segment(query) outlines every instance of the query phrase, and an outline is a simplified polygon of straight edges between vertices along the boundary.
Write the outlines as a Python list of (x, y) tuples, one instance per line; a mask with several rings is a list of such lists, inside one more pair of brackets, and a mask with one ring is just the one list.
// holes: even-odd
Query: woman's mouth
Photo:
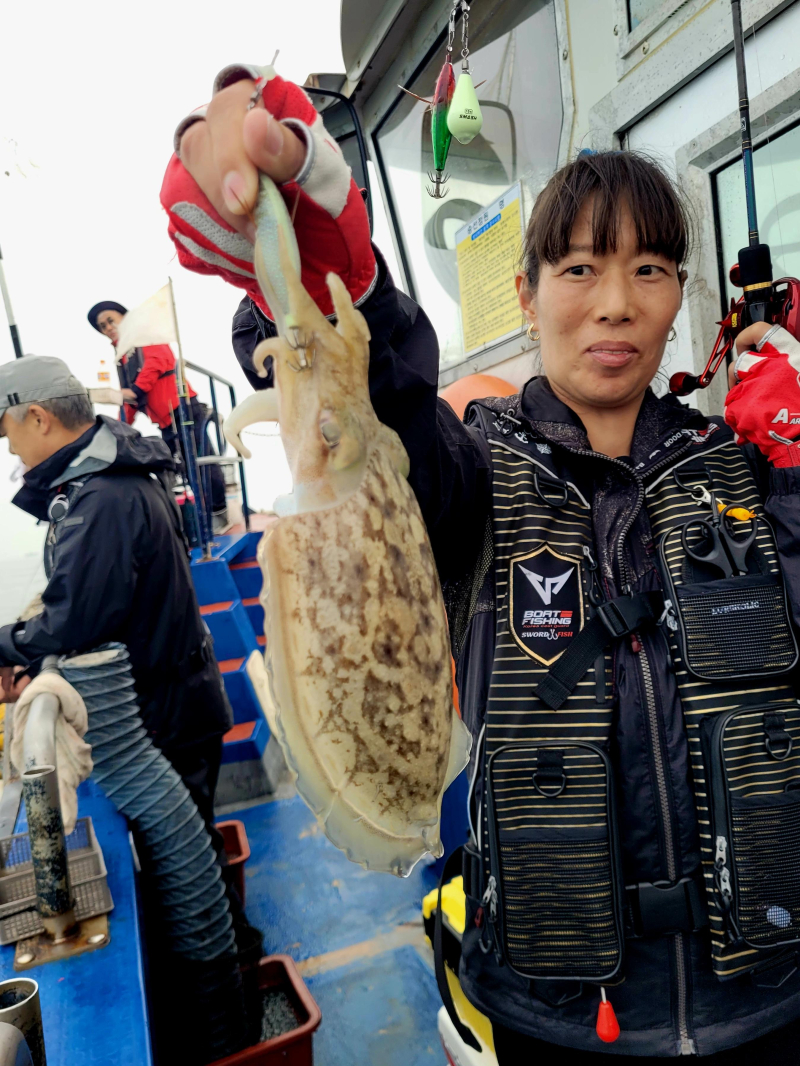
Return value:
[(626, 342), (600, 341), (589, 347), (586, 351), (592, 358), (603, 366), (614, 367), (624, 366), (631, 362), (638, 351), (636, 347)]

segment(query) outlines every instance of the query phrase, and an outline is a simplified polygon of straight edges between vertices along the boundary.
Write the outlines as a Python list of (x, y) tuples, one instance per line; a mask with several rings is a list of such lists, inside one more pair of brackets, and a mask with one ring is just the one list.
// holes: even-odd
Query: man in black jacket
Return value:
[(168, 485), (173, 463), (168, 447), (159, 439), (143, 437), (131, 427), (103, 416), (95, 418), (86, 390), (59, 358), (28, 356), (0, 367), (0, 432), (28, 469), (13, 503), (50, 525), (45, 546), (46, 588), (42, 596), (43, 611), (33, 619), (0, 627), (0, 667), (6, 699), (14, 699), (24, 681), (13, 682), (21, 667), (34, 670), (45, 655), (88, 651), (106, 642), (119, 641), (128, 647), (144, 726), (181, 775), (208, 825), (213, 819), (213, 796), (222, 755), (222, 737), (233, 721), (210, 640), (197, 607), (179, 516)]

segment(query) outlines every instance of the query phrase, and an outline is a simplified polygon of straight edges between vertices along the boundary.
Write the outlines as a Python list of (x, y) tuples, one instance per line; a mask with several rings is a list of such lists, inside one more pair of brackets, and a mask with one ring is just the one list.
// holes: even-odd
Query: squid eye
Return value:
[(341, 430), (339, 426), (332, 422), (325, 422), (320, 427), (323, 437), (328, 445), (332, 448), (339, 444), (341, 437)]

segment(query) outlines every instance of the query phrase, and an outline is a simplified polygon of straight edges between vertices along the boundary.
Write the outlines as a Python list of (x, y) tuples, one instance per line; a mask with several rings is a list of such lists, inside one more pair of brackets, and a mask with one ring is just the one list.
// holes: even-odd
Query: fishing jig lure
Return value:
[[(452, 137), (456, 137), (461, 144), (469, 144), (480, 132), (483, 120), (472, 77), (469, 61), (468, 28), (470, 7), (466, 0), (456, 0), (449, 17), (446, 57), (437, 79), (433, 97), (430, 101), (403, 87), (398, 86), (405, 92), (428, 105), (431, 115), (431, 134), (434, 170), (427, 175), (432, 185), (427, 187), (427, 192), (434, 198), (443, 198), (447, 192), (445, 185), (448, 179), (445, 169)], [(452, 62), (455, 33), (455, 23), (460, 8), (462, 19), (462, 69), (456, 84)]]

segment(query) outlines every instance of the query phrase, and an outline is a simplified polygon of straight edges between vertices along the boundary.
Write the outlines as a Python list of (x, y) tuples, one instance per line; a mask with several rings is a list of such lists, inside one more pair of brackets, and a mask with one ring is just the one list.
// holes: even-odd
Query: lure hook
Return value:
[(449, 190), (444, 187), (450, 176), (438, 170), (434, 173), (428, 173), (428, 180), (433, 183), (433, 187), (426, 186), (426, 191), (432, 198), (439, 199), (443, 199), (447, 194)]
[(290, 340), (287, 332), (286, 343), (291, 350), (297, 353), (298, 366), (288, 361), (287, 365), (294, 371), (298, 372), (312, 368), (315, 356), (315, 347), (313, 343), (313, 335), (308, 338), (302, 336), (296, 327), (290, 327), (292, 339)]

